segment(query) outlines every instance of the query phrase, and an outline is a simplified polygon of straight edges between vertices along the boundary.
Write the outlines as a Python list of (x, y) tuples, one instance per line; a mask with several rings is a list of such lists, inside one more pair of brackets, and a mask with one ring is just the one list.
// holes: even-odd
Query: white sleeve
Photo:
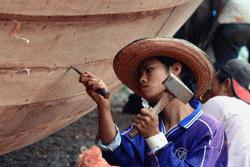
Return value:
[(153, 136), (150, 137), (145, 139), (151, 151), (150, 152), (150, 153), (154, 153), (158, 150), (165, 146), (168, 142), (163, 132), (158, 133), (157, 135)]
[(119, 129), (117, 126), (118, 125), (115, 125), (116, 129), (116, 133), (117, 132), (115, 137), (112, 142), (108, 144), (104, 144), (99, 138), (97, 135), (96, 144), (103, 150), (108, 151), (112, 151), (112, 152), (117, 148), (120, 146), (121, 142), (121, 137)]

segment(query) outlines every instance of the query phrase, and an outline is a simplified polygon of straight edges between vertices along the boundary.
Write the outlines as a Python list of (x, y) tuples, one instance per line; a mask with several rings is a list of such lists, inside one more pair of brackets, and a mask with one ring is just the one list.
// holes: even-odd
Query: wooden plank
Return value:
[[(85, 93), (85, 89), (83, 85), (78, 82), (79, 76), (76, 72), (67, 68), (61, 68), (63, 69), (47, 70), (35, 69), (31, 69), (29, 74), (27, 71), (22, 71), (19, 73), (15, 72), (9, 72), (1, 75), (0, 86), (0, 106), (9, 106), (14, 105), (29, 104), (59, 99), (72, 97), (80, 95)], [(76, 66), (83, 71), (89, 71), (93, 73), (104, 80), (107, 85), (110, 89), (118, 85), (119, 81), (117, 80), (113, 71), (112, 64), (112, 60), (104, 61), (81, 65)]]
[(54, 101), (50, 101), (28, 105), (18, 105), (7, 107), (0, 107), (0, 155), (10, 152), (28, 145), (33, 143), (55, 132), (78, 119), (95, 107), (94, 103), (89, 97), (85, 96), (75, 96), (77, 97), (67, 99), (63, 99)]
[[(171, 15), (168, 17), (164, 25), (161, 29), (157, 35), (159, 37), (170, 37), (175, 33), (178, 31), (178, 30), (186, 20), (190, 17), (197, 7), (201, 4), (202, 0), (193, 0), (193, 1), (176, 7), (172, 9)], [(180, 12), (185, 17), (179, 17)], [(171, 24), (172, 26), (170, 27), (167, 25)]]
[(14, 35), (10, 35), (12, 31), (15, 27), (15, 23), (11, 21), (0, 21), (0, 45), (3, 46), (0, 51), (1, 58), (0, 61), (0, 67), (15, 67), (19, 66), (26, 67), (32, 67), (36, 66), (41, 67), (57, 67), (66, 66), (74, 64), (82, 64), (87, 62), (91, 62), (102, 59), (111, 58), (115, 55), (120, 48), (130, 42), (138, 38), (149, 37), (153, 37), (160, 28), (170, 13), (170, 9), (166, 10), (158, 11), (149, 14), (139, 16), (135, 15), (121, 19), (105, 19), (83, 20), (79, 22), (20, 22), (21, 30), (16, 34), (21, 37), (26, 38), (31, 42), (26, 43), (26, 41), (14, 37)]
[(93, 0), (57, 0), (53, 1), (27, 0), (18, 1), (14, 0), (1, 0), (0, 11), (0, 15), (3, 14), (30, 15), (28, 16), (59, 16), (59, 15), (63, 16), (86, 15), (109, 14), (119, 13), (142, 12), (146, 11), (163, 9), (170, 8), (174, 6), (177, 6), (184, 3), (190, 2), (192, 0), (152, 0), (148, 1), (142, 0)]

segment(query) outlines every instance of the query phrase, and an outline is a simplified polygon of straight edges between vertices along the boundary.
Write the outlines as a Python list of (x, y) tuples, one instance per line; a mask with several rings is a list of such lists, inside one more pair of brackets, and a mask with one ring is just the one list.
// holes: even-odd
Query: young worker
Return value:
[(110, 99), (104, 97), (97, 93), (97, 89), (108, 89), (103, 81), (92, 74), (88, 73), (82, 74), (80, 80), (85, 86), (87, 92), (92, 99), (97, 103), (99, 119), (99, 139), (98, 144), (103, 150), (103, 154), (105, 158), (110, 164), (125, 167), (154, 166), (169, 167), (182, 166), (205, 166), (209, 167), (218, 166), (227, 166), (227, 145), (224, 130), (218, 122), (207, 114), (203, 114), (201, 108), (201, 103), (197, 100), (193, 99), (187, 104), (176, 98), (170, 93), (162, 83), (171, 72), (179, 77), (195, 94), (195, 98), (200, 96), (206, 91), (212, 80), (214, 73), (212, 66), (206, 57), (205, 53), (198, 48), (187, 41), (170, 38), (153, 38), (138, 40), (122, 48), (115, 57), (113, 65), (117, 77), (127, 86), (137, 94), (143, 97), (153, 107), (162, 98), (163, 94), (167, 95), (165, 100), (163, 109), (159, 115), (154, 114), (151, 108), (143, 108), (133, 121), (132, 126), (140, 133), (134, 137), (130, 136), (131, 127), (122, 132), (116, 126), (113, 121), (110, 109)]

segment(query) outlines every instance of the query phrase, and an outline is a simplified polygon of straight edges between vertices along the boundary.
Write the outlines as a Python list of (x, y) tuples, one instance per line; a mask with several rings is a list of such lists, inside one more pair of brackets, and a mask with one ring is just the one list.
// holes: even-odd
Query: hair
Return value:
[(227, 73), (227, 72), (222, 69), (220, 69), (219, 71), (218, 69), (216, 76), (215, 76), (219, 83), (220, 84), (224, 83), (226, 79), (230, 78), (229, 79), (231, 80), (230, 87), (231, 90), (234, 96), (238, 98), (238, 97), (233, 87), (232, 80), (232, 79), (231, 75)]
[(195, 81), (196, 82), (193, 74), (191, 70), (184, 64), (175, 59), (163, 56), (158, 56), (153, 58), (156, 58), (158, 60), (168, 68), (173, 65), (173, 64), (178, 62), (179, 63), (182, 65), (182, 69), (179, 76), (182, 81), (191, 91), (195, 93), (196, 91), (196, 85)]
[(225, 72), (221, 69), (217, 71), (217, 73), (216, 77), (219, 83), (222, 84), (224, 82), (226, 82), (224, 81), (228, 78), (231, 78), (230, 75)]

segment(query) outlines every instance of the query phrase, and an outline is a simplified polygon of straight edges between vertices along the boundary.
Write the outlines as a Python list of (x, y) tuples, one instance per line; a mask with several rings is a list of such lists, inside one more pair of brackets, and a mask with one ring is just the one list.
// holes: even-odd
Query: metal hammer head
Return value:
[(163, 83), (168, 91), (173, 94), (176, 98), (180, 100), (184, 103), (186, 104), (191, 100), (194, 95), (192, 91), (175, 75), (173, 73), (169, 73), (171, 74), (163, 81)]

